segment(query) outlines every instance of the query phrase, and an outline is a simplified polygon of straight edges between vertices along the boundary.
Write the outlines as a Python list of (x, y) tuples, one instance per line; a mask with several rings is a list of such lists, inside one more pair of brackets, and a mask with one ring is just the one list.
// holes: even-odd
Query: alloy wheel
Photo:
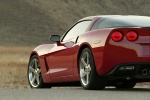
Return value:
[(88, 85), (90, 77), (91, 71), (90, 57), (90, 54), (88, 52), (84, 52), (81, 57), (80, 60), (80, 75), (81, 81), (83, 84), (84, 85)]
[(33, 58), (29, 64), (29, 67), (28, 72), (29, 76), (28, 74), (29, 81), (32, 87), (36, 88), (37, 87), (40, 85), (41, 75), (41, 69), (40, 68), (38, 59), (35, 58), (34, 60)]

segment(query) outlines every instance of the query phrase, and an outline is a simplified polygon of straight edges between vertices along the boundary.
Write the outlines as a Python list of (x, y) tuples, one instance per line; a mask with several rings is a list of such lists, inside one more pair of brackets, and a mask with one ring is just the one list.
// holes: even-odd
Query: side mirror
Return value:
[(60, 40), (60, 36), (58, 35), (51, 35), (50, 38), (51, 41), (55, 42), (59, 42)]

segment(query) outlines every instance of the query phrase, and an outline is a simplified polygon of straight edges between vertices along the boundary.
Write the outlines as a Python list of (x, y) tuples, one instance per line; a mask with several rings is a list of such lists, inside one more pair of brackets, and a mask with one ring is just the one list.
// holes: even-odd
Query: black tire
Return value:
[[(94, 61), (93, 55), (90, 49), (88, 48), (84, 48), (82, 52), (79, 59), (79, 67), (80, 81), (83, 88), (87, 90), (101, 90), (105, 88), (106, 83), (106, 79), (102, 77), (100, 77), (97, 73)], [(86, 62), (87, 64), (87, 66), (83, 66), (85, 65)], [(87, 57), (84, 57), (86, 53)], [(86, 58), (87, 62), (85, 60)], [(89, 57), (89, 61), (88, 59)], [(88, 77), (90, 78), (87, 78)], [(85, 81), (87, 82), (84, 82)]]
[(134, 82), (118, 82), (120, 83), (116, 83), (115, 87), (119, 89), (128, 88), (132, 88), (137, 84)]
[[(28, 82), (31, 88), (51, 88), (51, 85), (49, 84), (44, 83), (41, 72), (39, 59), (38, 59), (37, 55), (35, 55), (31, 57), (28, 65), (27, 72)], [(34, 78), (35, 77), (37, 78)]]

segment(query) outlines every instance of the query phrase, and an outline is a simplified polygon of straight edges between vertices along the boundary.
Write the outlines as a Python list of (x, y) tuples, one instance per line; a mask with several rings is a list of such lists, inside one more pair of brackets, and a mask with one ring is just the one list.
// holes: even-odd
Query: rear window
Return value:
[(109, 28), (124, 27), (150, 27), (150, 17), (142, 16), (120, 16), (122, 17), (118, 16), (120, 17), (110, 17), (112, 18), (108, 17), (102, 18), (96, 22), (94, 26), (93, 25), (92, 30), (104, 28)]

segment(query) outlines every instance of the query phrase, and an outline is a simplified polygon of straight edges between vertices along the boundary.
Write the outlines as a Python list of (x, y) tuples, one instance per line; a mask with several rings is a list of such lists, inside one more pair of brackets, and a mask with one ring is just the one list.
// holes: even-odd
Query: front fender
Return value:
[(35, 48), (31, 53), (30, 58), (34, 55), (37, 55), (40, 62), (41, 69), (43, 80), (46, 84), (47, 80), (49, 80), (49, 75), (46, 73), (48, 72), (46, 60), (45, 55), (49, 53), (49, 52), (54, 46), (54, 44), (43, 44), (45, 45), (41, 45)]
[(43, 44), (45, 45), (41, 45), (37, 47), (33, 50), (31, 54), (32, 56), (32, 53), (36, 53), (38, 56), (42, 56), (48, 54), (50, 50), (50, 49), (54, 47), (54, 44)]

